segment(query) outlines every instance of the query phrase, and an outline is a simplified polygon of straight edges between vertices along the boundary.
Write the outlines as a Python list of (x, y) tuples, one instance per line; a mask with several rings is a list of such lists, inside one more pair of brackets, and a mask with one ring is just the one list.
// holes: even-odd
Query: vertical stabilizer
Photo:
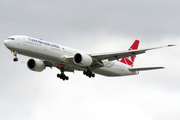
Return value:
[[(131, 56), (123, 58), (119, 61), (130, 66), (133, 67), (135, 58), (135, 56)], [(138, 49), (139, 43), (140, 41), (139, 40), (135, 40), (131, 47), (130, 46), (129, 50), (133, 50)]]

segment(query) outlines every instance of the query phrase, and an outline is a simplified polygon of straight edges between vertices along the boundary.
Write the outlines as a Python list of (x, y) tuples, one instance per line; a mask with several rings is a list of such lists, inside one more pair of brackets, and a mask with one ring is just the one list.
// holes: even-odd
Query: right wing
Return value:
[(159, 69), (163, 69), (165, 67), (144, 67), (140, 68), (129, 68), (130, 71), (139, 71), (152, 70)]
[(104, 53), (94, 54), (90, 54), (90, 56), (94, 59), (92, 60), (96, 60), (100, 61), (103, 60), (108, 59), (109, 61), (116, 60), (127, 57), (132, 56), (136, 56), (136, 55), (144, 53), (149, 50), (157, 49), (165, 47), (169, 47), (174, 46), (176, 45), (167, 45), (165, 46), (157, 47), (144, 49), (132, 50), (129, 51), (129, 50), (121, 52), (116, 52)]
[[(95, 69), (101, 67), (105, 66), (104, 65), (102, 61), (103, 60), (108, 59), (110, 61), (115, 60), (119, 60), (119, 59), (131, 56), (136, 56), (136, 55), (144, 53), (149, 50), (157, 49), (165, 47), (169, 47), (174, 46), (176, 45), (168, 45), (164, 46), (151, 48), (141, 49), (134, 50), (130, 50), (118, 52), (103, 53), (95, 54), (87, 54), (92, 57), (93, 61), (92, 65), (91, 66), (90, 65), (91, 69)], [(66, 56), (66, 59), (68, 59), (73, 62), (73, 60), (74, 56)], [(142, 69), (137, 69), (135, 70), (134, 68), (134, 71), (139, 70), (149, 70), (153, 68), (145, 68), (147, 69), (143, 68), (144, 69), (140, 68)], [(156, 69), (160, 69), (158, 66)], [(133, 69), (132, 70), (133, 72)]]

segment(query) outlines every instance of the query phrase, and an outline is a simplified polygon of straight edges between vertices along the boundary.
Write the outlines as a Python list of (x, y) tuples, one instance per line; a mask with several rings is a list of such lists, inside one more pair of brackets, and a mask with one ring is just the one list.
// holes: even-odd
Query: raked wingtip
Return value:
[(169, 44), (168, 47), (177, 46), (176, 44)]

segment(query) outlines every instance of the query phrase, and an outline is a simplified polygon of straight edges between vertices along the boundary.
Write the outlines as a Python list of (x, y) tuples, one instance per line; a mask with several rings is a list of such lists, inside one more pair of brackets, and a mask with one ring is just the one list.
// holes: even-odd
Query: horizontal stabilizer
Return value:
[(165, 67), (145, 67), (141, 68), (129, 68), (130, 71), (139, 71), (152, 70), (159, 69), (163, 69)]

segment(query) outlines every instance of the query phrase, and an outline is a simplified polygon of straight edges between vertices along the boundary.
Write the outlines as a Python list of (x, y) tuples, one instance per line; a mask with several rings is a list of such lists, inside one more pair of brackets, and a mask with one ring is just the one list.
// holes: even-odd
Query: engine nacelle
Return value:
[(91, 57), (89, 55), (85, 54), (82, 54), (78, 53), (76, 54), (75, 54), (73, 59), (74, 63), (80, 66), (84, 66), (89, 67), (92, 63), (93, 62)]
[(34, 59), (29, 59), (27, 63), (28, 68), (33, 71), (41, 72), (42, 71), (46, 68), (44, 62), (42, 60)]

